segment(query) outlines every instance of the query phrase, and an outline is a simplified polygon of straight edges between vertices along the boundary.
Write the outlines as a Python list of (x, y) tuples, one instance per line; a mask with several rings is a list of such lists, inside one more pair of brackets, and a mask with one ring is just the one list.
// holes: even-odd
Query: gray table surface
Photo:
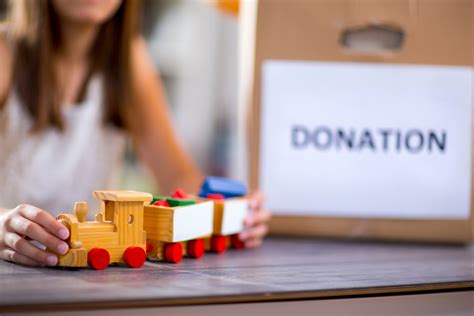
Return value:
[(261, 249), (247, 250), (232, 250), (220, 255), (207, 254), (199, 260), (185, 259), (180, 264), (147, 263), (140, 270), (123, 267), (110, 267), (104, 271), (59, 269), (55, 268), (28, 268), (0, 260), (0, 311), (39, 310), (57, 309), (155, 306), (262, 301), (394, 294), (429, 291), (458, 290), (474, 288), (474, 246), (424, 245), (277, 238), (269, 238)]

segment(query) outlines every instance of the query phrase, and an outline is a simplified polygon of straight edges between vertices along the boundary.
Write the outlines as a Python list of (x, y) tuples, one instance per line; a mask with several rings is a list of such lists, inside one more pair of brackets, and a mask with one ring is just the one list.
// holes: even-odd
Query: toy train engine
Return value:
[(146, 259), (146, 234), (143, 228), (144, 224), (144, 203), (153, 199), (151, 194), (132, 191), (94, 191), (93, 196), (101, 200), (102, 206), (100, 212), (96, 214), (95, 221), (86, 221), (88, 206), (86, 202), (76, 202), (75, 207), (75, 215), (69, 214), (61, 214), (57, 216), (57, 220), (67, 227), (70, 232), (69, 244), (70, 250), (64, 255), (60, 256), (58, 266), (71, 267), (89, 267), (99, 270), (105, 269), (110, 263), (124, 263), (133, 268), (141, 267)]

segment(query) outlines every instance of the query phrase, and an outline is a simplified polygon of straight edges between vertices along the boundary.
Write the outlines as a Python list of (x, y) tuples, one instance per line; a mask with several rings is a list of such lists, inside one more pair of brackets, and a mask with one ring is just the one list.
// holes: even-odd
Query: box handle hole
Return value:
[(402, 49), (404, 43), (405, 35), (404, 31), (397, 27), (385, 25), (369, 25), (364, 27), (350, 28), (345, 30), (341, 33), (340, 42), (343, 47), (354, 53), (373, 54), (377, 54), (391, 52), (396, 52)]

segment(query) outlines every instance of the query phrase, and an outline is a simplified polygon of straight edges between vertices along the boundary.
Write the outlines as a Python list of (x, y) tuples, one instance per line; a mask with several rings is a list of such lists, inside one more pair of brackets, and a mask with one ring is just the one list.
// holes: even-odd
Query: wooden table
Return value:
[(422, 245), (297, 239), (269, 238), (262, 248), (254, 250), (229, 251), (221, 255), (207, 254), (199, 260), (185, 259), (179, 264), (146, 263), (142, 269), (131, 269), (123, 267), (111, 267), (103, 271), (38, 268), (28, 268), (5, 262), (0, 262), (0, 313), (28, 311), (73, 310), (104, 308), (155, 307), (203, 304), (266, 302), (332, 299), (455, 291), (466, 295), (466, 291), (474, 287), (474, 246)]

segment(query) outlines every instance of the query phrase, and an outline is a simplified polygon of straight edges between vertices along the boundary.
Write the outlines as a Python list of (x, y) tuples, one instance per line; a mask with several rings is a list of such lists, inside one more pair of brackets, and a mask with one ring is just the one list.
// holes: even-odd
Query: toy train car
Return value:
[(193, 258), (198, 258), (202, 256), (205, 250), (204, 239), (212, 234), (213, 228), (213, 217), (214, 203), (211, 201), (197, 201), (174, 198), (154, 199), (154, 205), (145, 205), (144, 214), (144, 228), (147, 233), (147, 259), (164, 261), (172, 263), (176, 263), (181, 261), (183, 255)]
[(176, 263), (181, 261), (183, 255), (193, 258), (200, 258), (206, 250), (217, 253), (222, 253), (229, 247), (243, 249), (244, 243), (237, 237), (244, 227), (244, 219), (248, 212), (248, 201), (244, 196), (246, 192), (246, 187), (238, 182), (223, 178), (213, 177), (207, 177), (201, 187), (200, 197), (189, 196), (182, 189), (178, 189), (173, 193), (171, 198), (155, 198), (151, 206), (145, 206), (145, 229), (147, 233), (147, 255), (150, 260), (158, 260)]
[(133, 268), (141, 267), (146, 259), (146, 234), (143, 228), (143, 215), (144, 203), (153, 199), (151, 194), (132, 191), (96, 191), (92, 194), (102, 202), (101, 210), (95, 217), (96, 221), (86, 221), (88, 207), (86, 202), (79, 202), (75, 204), (75, 215), (69, 214), (61, 214), (57, 216), (57, 220), (68, 228), (70, 235), (68, 242), (70, 249), (65, 255), (59, 256), (58, 266), (71, 267), (91, 267), (98, 270), (105, 269), (110, 263), (124, 263)]
[(206, 239), (206, 249), (213, 252), (220, 253), (224, 252), (229, 246), (238, 249), (244, 248), (244, 243), (239, 239), (238, 234), (244, 230), (244, 220), (248, 212), (248, 200), (243, 197), (239, 197), (226, 199), (222, 197), (218, 196), (214, 193), (214, 195), (209, 194), (208, 199), (214, 200), (214, 209), (213, 232), (212, 236)]
[(238, 234), (244, 230), (244, 220), (248, 212), (248, 208), (247, 189), (245, 185), (239, 182), (220, 177), (207, 177), (202, 184), (199, 196), (204, 199), (211, 199), (215, 201), (214, 213), (213, 236), (206, 240), (206, 249), (214, 252), (221, 253), (225, 251), (229, 246), (233, 248), (241, 249), (246, 245), (239, 239)]
[(237, 248), (243, 248), (244, 244), (239, 240), (238, 235), (243, 229), (243, 223), (248, 211), (248, 201), (244, 198), (221, 199), (216, 197), (204, 199), (180, 195), (182, 197), (154, 199), (153, 205), (146, 205), (144, 211), (144, 228), (147, 233), (147, 259), (176, 263), (181, 261), (182, 257), (198, 258), (202, 256), (205, 250), (217, 253), (223, 253), (228, 247)]

